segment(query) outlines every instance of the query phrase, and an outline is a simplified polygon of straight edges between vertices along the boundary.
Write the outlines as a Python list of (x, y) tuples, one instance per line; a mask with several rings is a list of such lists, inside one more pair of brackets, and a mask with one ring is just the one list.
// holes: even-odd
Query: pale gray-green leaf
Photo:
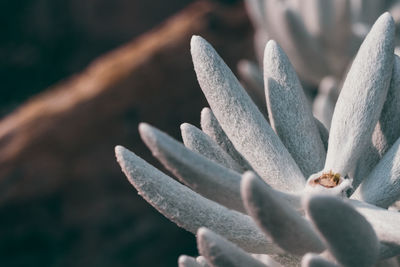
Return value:
[(332, 120), (326, 163), (324, 169), (327, 171), (332, 170), (339, 173), (344, 176), (354, 167), (357, 161), (365, 151), (381, 112), (387, 93), (393, 66), (394, 54), (394, 23), (392, 18), (389, 13), (384, 13), (376, 22), (364, 41), (359, 50), (345, 81), (337, 102)]
[(243, 175), (241, 187), (242, 197), (247, 211), (254, 219), (258, 226), (277, 244), (284, 250), (297, 255), (302, 255), (308, 252), (322, 252), (325, 247), (321, 240), (311, 226), (309, 222), (305, 220), (302, 216), (275, 193), (260, 179), (256, 177), (254, 173), (247, 172)]
[(355, 266), (363, 267), (364, 266), (373, 266), (378, 258), (379, 245), (377, 237), (374, 230), (368, 221), (349, 204), (336, 197), (319, 195), (320, 196), (314, 196), (308, 199), (305, 204), (308, 215), (319, 232), (326, 242), (329, 250), (334, 257), (344, 266), (350, 267)]
[(242, 266), (251, 267), (267, 267), (265, 265), (235, 245), (229, 242), (229, 241), (206, 228), (203, 227), (198, 230), (197, 235), (197, 241), (198, 247), (200, 254), (206, 258), (212, 267), (244, 267)]
[(185, 146), (191, 150), (196, 152), (213, 161), (227, 168), (235, 171), (240, 173), (244, 171), (238, 163), (237, 163), (220, 147), (206, 134), (196, 127), (188, 123), (183, 123), (180, 128), (181, 128), (182, 139)]
[(299, 80), (288, 58), (281, 48), (275, 41), (272, 40), (267, 43), (264, 56), (264, 74), (265, 90), (271, 127), (274, 129), (298, 165), (305, 177), (322, 170), (326, 154), (324, 146), (309, 104)]
[(300, 170), (291, 156), (280, 140), (273, 131), (266, 120), (247, 94), (231, 71), (211, 46), (202, 38), (198, 36), (193, 36), (191, 42), (191, 50), (194, 66), (200, 86), (222, 128), (236, 148), (247, 160), (256, 172), (272, 186), (278, 189), (288, 191), (299, 191), (304, 187), (305, 179)]
[(131, 183), (138, 191), (141, 196), (166, 217), (181, 227), (195, 234), (199, 228), (203, 226), (207, 227), (220, 234), (244, 249), (253, 253), (275, 253), (281, 250), (267, 240), (254, 223), (251, 218), (238, 212), (226, 208), (199, 195), (183, 185), (158, 170), (133, 153), (118, 145), (115, 149), (117, 159), (123, 171)]
[(226, 168), (208, 159), (203, 156), (188, 149), (178, 142), (166, 134), (147, 124), (141, 123), (139, 127), (139, 132), (144, 142), (152, 152), (155, 157), (170, 171), (184, 183), (200, 194), (229, 208), (244, 212), (244, 208), (240, 195), (240, 174), (232, 170)]

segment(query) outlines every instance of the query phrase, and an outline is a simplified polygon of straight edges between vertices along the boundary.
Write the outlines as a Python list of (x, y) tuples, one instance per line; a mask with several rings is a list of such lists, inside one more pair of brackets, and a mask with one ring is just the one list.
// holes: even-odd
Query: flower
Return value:
[[(264, 263), (292, 265), (302, 260), (304, 266), (334, 266), (338, 264), (345, 266), (371, 266), (378, 262), (400, 254), (400, 213), (386, 209), (400, 197), (400, 127), (392, 123), (400, 117), (400, 60), (394, 53), (394, 21), (386, 12), (376, 22), (361, 46), (345, 79), (334, 113), (328, 141), (327, 132), (313, 116), (298, 78), (286, 55), (275, 41), (268, 41), (264, 55), (264, 79), (270, 124), (251, 100), (234, 75), (211, 46), (202, 37), (194, 36), (191, 42), (191, 51), (197, 78), (211, 108), (205, 108), (201, 114), (201, 130), (189, 124), (181, 125), (184, 145), (144, 122), (139, 125), (140, 135), (155, 157), (184, 184), (178, 182), (150, 165), (130, 151), (120, 146), (116, 147), (116, 157), (128, 179), (143, 197), (161, 213), (182, 228), (197, 234), (198, 246), (202, 258), (196, 259), (184, 256), (178, 261), (181, 266), (197, 266), (205, 261), (212, 266), (260, 266)], [(365, 176), (356, 176), (361, 160), (371, 165)], [(248, 253), (269, 254), (255, 257)]]

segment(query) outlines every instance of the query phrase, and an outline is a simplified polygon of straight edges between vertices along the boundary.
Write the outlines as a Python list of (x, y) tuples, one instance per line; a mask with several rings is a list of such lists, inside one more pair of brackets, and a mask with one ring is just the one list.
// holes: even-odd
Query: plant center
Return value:
[(330, 173), (321, 173), (323, 174), (319, 177), (311, 181), (311, 185), (320, 185), (327, 188), (332, 188), (337, 186), (340, 182), (340, 175), (339, 173), (335, 173), (331, 171), (328, 172)]

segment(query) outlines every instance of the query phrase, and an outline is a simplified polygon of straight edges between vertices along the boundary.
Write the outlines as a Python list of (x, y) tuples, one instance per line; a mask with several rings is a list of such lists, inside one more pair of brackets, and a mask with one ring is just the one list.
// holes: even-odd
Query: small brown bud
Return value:
[(337, 186), (340, 182), (340, 175), (339, 173), (335, 173), (331, 171), (328, 172), (330, 173), (321, 173), (323, 174), (319, 177), (311, 181), (311, 185), (316, 185), (318, 184), (327, 188), (332, 188)]

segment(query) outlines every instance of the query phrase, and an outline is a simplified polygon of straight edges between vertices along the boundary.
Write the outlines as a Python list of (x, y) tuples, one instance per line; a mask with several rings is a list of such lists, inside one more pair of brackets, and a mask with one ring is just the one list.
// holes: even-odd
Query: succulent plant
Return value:
[(284, 51), (275, 41), (268, 41), (264, 55), (264, 79), (269, 122), (255, 105), (231, 71), (211, 46), (202, 37), (194, 36), (191, 41), (191, 52), (197, 78), (211, 108), (204, 108), (201, 114), (201, 130), (187, 123), (181, 125), (183, 144), (144, 122), (139, 125), (140, 135), (153, 154), (181, 183), (158, 170), (130, 151), (120, 146), (115, 149), (117, 159), (123, 171), (140, 195), (164, 215), (179, 226), (197, 235), (198, 248), (201, 256), (196, 259), (188, 256), (179, 257), (179, 266), (292, 266), (301, 264), (305, 266), (373, 266), (377, 263), (389, 265), (395, 263), (394, 257), (400, 254), (400, 212), (388, 209), (400, 196), (400, 64), (400, 58), (394, 55), (395, 37), (395, 24), (390, 14), (384, 13), (376, 22), (362, 44), (344, 81), (334, 112), (329, 137), (327, 131), (314, 117), (296, 73)]
[[(271, 39), (277, 41), (285, 51), (299, 76), (308, 97), (313, 103), (313, 114), (329, 129), (331, 122), (334, 106), (338, 96), (343, 76), (346, 72), (350, 63), (373, 23), (385, 10), (390, 10), (395, 16), (395, 20), (399, 21), (400, 7), (399, 1), (385, 0), (380, 1), (370, 0), (290, 0), (286, 1), (278, 0), (245, 0), (246, 8), (255, 30), (254, 41), (260, 63), (262, 61), (265, 44)], [(263, 93), (262, 75), (258, 65), (247, 60), (243, 60), (237, 65), (240, 77), (251, 96), (262, 110), (264, 103), (257, 101)]]

